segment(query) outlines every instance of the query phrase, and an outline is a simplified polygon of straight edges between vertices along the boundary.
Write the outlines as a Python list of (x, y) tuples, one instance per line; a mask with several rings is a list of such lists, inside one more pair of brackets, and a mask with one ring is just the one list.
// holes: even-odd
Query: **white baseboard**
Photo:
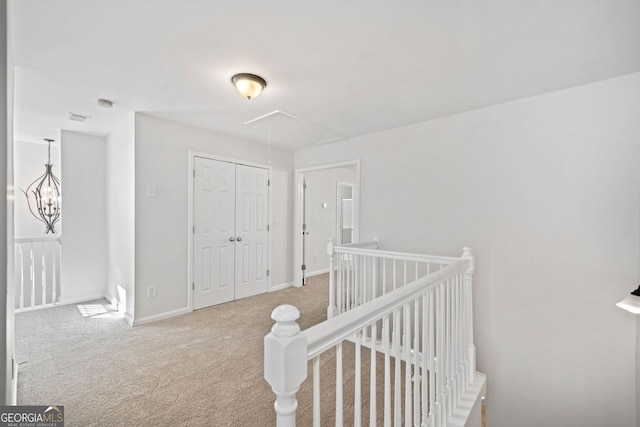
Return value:
[(126, 312), (124, 314), (124, 318), (127, 322), (131, 328), (132, 327), (134, 326), (134, 320), (130, 313)]
[(13, 375), (11, 387), (12, 387), (12, 394), (10, 397), (9, 405), (16, 406), (17, 404), (17, 396), (19, 365), (15, 359), (15, 355), (12, 360), (14, 372), (14, 377)]
[[(125, 321), (132, 327), (133, 325), (133, 318), (130, 313), (126, 312), (126, 308), (122, 307), (124, 305), (120, 302), (113, 296), (106, 294), (104, 297), (115, 310), (122, 315)], [(121, 308), (123, 308), (123, 311), (120, 311)]]
[[(145, 324), (178, 316), (189, 313), (192, 311), (187, 307), (172, 311), (137, 319), (132, 320), (132, 326), (139, 326)], [(124, 315), (126, 317), (128, 313)]]
[(56, 306), (65, 305), (77, 304), (91, 301), (96, 300), (105, 299), (111, 303), (108, 299), (108, 296), (104, 294), (97, 294), (81, 297), (71, 299), (61, 298), (57, 304), (55, 304)]
[(272, 292), (277, 291), (288, 288), (293, 287), (293, 282), (289, 282), (287, 283), (283, 283), (278, 285), (272, 286), (269, 290), (268, 288), (268, 292)]
[(327, 269), (318, 270), (311, 272), (307, 272), (305, 273), (305, 277), (311, 277), (326, 273), (330, 272), (329, 271), (329, 268), (325, 268)]

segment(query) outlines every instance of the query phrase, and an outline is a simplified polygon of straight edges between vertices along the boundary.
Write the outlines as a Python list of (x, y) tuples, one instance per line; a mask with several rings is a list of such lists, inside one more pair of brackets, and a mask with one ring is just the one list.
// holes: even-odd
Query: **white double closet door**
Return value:
[(193, 308), (198, 309), (267, 292), (268, 206), (268, 169), (203, 158), (195, 157), (194, 195), (193, 202), (194, 244), (193, 271), (194, 275), (193, 298)]

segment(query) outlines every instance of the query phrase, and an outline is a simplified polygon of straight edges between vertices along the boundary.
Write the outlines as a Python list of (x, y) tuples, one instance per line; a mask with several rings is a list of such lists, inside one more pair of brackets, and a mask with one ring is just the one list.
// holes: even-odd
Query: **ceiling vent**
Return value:
[(67, 119), (73, 121), (84, 123), (88, 122), (91, 118), (91, 117), (69, 112), (67, 116)]

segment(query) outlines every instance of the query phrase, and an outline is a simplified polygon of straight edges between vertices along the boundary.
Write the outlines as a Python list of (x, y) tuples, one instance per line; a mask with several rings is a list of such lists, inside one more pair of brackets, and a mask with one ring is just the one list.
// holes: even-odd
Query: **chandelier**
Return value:
[(45, 139), (48, 143), (48, 160), (45, 166), (45, 173), (30, 184), (26, 191), (22, 190), (26, 197), (29, 209), (32, 215), (37, 219), (45, 224), (45, 234), (52, 233), (56, 233), (55, 228), (55, 224), (60, 220), (61, 210), (61, 202), (60, 181), (52, 172), (52, 165), (50, 159), (52, 139)]

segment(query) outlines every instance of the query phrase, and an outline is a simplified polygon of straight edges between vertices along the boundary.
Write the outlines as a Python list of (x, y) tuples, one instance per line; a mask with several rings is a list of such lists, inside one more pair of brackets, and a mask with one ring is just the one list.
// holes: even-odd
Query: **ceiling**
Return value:
[[(15, 139), (36, 142), (65, 129), (106, 136), (134, 110), (239, 138), (295, 149), (393, 128), (547, 92), (640, 71), (640, 0), (525, 0), (435, 1), (329, 0), (310, 2), (287, 0), (250, 0), (234, 2), (205, 0), (15, 0), (10, 3), (10, 26), (15, 66)], [(230, 82), (231, 75), (241, 72), (260, 74), (269, 84), (260, 96), (249, 101), (240, 96)], [(69, 112), (92, 116), (88, 123), (71, 122), (66, 118)], [(111, 99), (115, 106), (109, 110), (96, 106), (97, 98)], [(260, 126), (245, 123), (267, 115), (277, 120), (263, 120)]]

